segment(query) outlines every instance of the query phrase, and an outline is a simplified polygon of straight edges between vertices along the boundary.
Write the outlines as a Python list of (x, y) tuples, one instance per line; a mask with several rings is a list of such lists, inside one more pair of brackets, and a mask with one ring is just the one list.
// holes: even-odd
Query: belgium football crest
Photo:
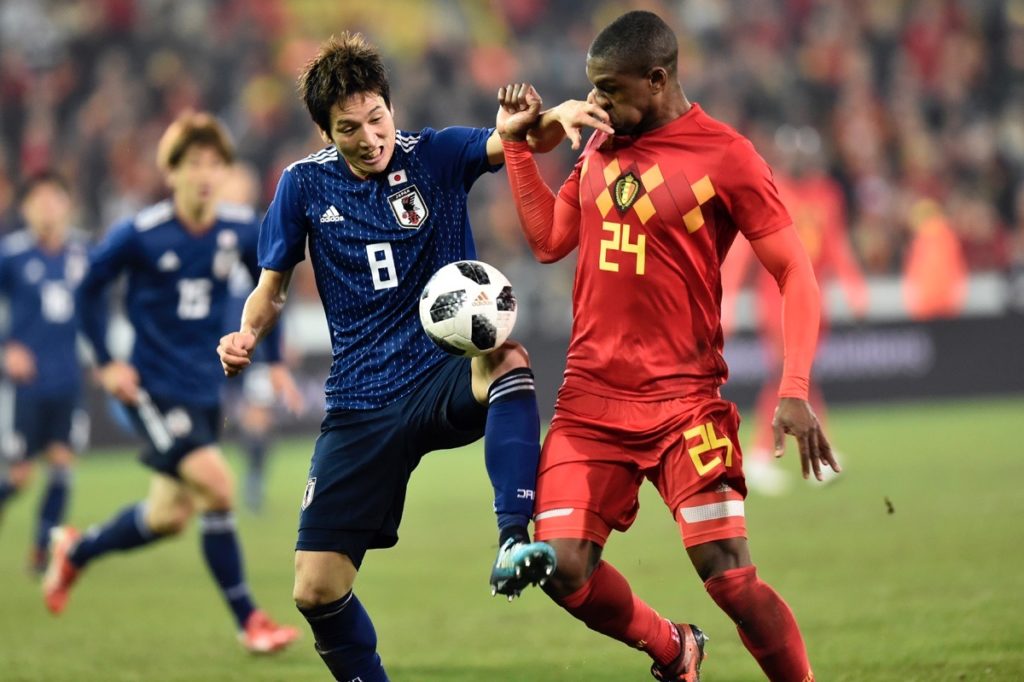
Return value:
[(418, 229), (426, 220), (429, 215), (429, 211), (417, 187), (413, 185), (389, 196), (388, 200), (397, 221), (402, 228), (409, 229)]
[(639, 195), (641, 186), (638, 178), (630, 171), (617, 180), (614, 187), (614, 197), (615, 203), (620, 212), (626, 212), (635, 201)]

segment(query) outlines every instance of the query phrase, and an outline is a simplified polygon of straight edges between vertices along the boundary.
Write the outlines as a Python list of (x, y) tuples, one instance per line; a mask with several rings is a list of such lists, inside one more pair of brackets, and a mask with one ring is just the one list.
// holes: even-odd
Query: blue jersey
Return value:
[(476, 257), (467, 210), (468, 189), (484, 172), (498, 170), (487, 161), (486, 144), (490, 129), (454, 127), (438, 131), (428, 128), (416, 133), (398, 132), (394, 154), (386, 172), (362, 180), (354, 176), (333, 145), (291, 165), (284, 172), (259, 234), (260, 266), (284, 272), (303, 260), (307, 239), (316, 280), (332, 339), (333, 364), (326, 385), (327, 409), (369, 409), (387, 406), (409, 393), (448, 356), (425, 337), (418, 318), (418, 300), (425, 285), (436, 270), (449, 262)]
[[(107, 305), (105, 293), (109, 285), (123, 273), (127, 275), (125, 310), (136, 335), (130, 360), (139, 372), (142, 386), (155, 397), (198, 406), (216, 406), (224, 376), (216, 349), (220, 337), (229, 328), (224, 317), (229, 297), (228, 281), (234, 268), (245, 265), (255, 279), (258, 275), (256, 248), (258, 232), (253, 211), (246, 207), (230, 205), (218, 206), (216, 223), (202, 235), (190, 234), (178, 220), (169, 199), (145, 209), (134, 218), (116, 225), (91, 254), (89, 272), (78, 290), (84, 330), (93, 347), (100, 365), (112, 359), (106, 343)], [(280, 360), (278, 335), (275, 331), (266, 343), (273, 361)]]
[(35, 356), (36, 378), (22, 389), (43, 395), (74, 394), (80, 389), (81, 377), (76, 346), (78, 323), (74, 295), (88, 268), (85, 244), (70, 238), (58, 252), (50, 252), (41, 248), (34, 235), (27, 231), (18, 231), (5, 238), (0, 245), (0, 293), (9, 303), (9, 329), (6, 337), (27, 347)]

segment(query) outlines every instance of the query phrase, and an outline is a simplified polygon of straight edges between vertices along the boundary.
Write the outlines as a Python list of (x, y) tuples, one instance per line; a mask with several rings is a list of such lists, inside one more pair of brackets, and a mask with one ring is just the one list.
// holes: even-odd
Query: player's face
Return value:
[(325, 135), (337, 148), (355, 174), (362, 178), (385, 171), (393, 155), (396, 135), (393, 114), (381, 95), (369, 93), (357, 93), (331, 107), (331, 126), (329, 136)]
[(594, 102), (608, 113), (611, 120), (611, 124), (617, 134), (627, 135), (644, 132), (646, 123), (651, 117), (654, 104), (650, 78), (634, 75), (617, 68), (615, 64), (607, 60), (588, 57), (586, 69), (588, 78), (593, 85), (593, 89), (590, 94)]
[(187, 206), (203, 206), (212, 204), (218, 197), (218, 192), (227, 175), (228, 165), (226, 161), (216, 148), (206, 145), (192, 144), (183, 154), (177, 166), (169, 172), (168, 181), (174, 193), (176, 201)]
[(34, 187), (24, 200), (22, 207), (22, 213), (29, 228), (40, 237), (61, 239), (66, 233), (72, 212), (72, 203), (70, 197), (61, 185), (51, 182), (43, 182)]

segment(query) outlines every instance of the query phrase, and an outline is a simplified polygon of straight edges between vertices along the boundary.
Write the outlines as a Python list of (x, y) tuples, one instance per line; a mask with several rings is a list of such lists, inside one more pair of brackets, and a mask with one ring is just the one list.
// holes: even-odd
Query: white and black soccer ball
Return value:
[(461, 356), (478, 356), (494, 350), (505, 342), (511, 332), (517, 318), (517, 301), (508, 279), (492, 265), (478, 261), (466, 260), (448, 264), (439, 269), (428, 282), (421, 295), (419, 309), (422, 326), (430, 339), (448, 353)]

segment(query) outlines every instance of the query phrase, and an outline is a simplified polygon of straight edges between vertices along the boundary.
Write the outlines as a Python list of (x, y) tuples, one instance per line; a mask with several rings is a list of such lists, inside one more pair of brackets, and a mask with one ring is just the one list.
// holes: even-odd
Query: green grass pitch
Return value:
[[(804, 632), (819, 681), (1024, 680), (1024, 455), (1024, 398), (836, 410), (829, 431), (846, 458), (845, 479), (823, 490), (801, 486), (785, 498), (750, 497), (747, 509), (752, 548), (761, 574), (792, 604)], [(414, 475), (399, 547), (369, 554), (356, 590), (375, 620), (387, 669), (395, 681), (615, 681), (648, 679), (646, 656), (588, 631), (534, 590), (513, 604), (489, 597), (487, 577), (495, 548), (489, 489), (479, 445), (459, 451), (432, 453)], [(36, 584), (24, 572), (31, 516), (38, 499), (38, 485), (11, 505), (0, 529), (0, 681), (256, 680), (297, 681), (328, 679), (303, 623), (304, 639), (292, 650), (273, 658), (251, 658), (236, 644), (229, 617), (201, 561), (195, 529), (162, 545), (96, 562), (83, 577), (64, 615), (56, 620), (44, 611)], [(741, 682), (763, 679), (730, 624), (711, 602), (687, 562), (669, 514), (648, 487), (637, 524), (629, 534), (613, 536), (606, 554), (631, 581), (635, 589), (667, 616), (699, 623), (712, 638), (704, 678), (707, 682)], [(258, 601), (280, 620), (302, 624), (290, 601), (294, 527), (311, 445), (306, 441), (290, 441), (279, 446), (273, 459), (268, 511), (261, 517), (240, 513), (249, 580)], [(100, 520), (146, 492), (146, 474), (129, 453), (107, 453), (86, 458), (77, 473), (71, 520), (81, 526)], [(792, 441), (785, 465), (798, 470)]]

